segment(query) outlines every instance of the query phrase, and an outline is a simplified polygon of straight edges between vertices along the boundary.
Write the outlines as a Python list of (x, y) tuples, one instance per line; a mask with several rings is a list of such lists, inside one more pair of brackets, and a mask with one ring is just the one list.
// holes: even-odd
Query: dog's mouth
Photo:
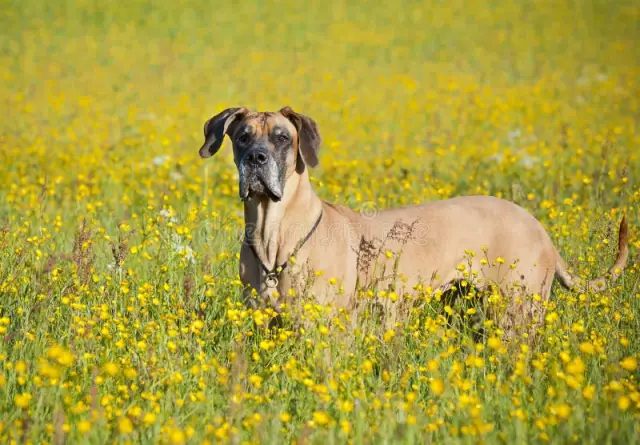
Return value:
[(266, 196), (273, 201), (277, 202), (281, 200), (283, 195), (283, 180), (274, 161), (270, 159), (265, 165), (257, 167), (243, 164), (239, 165), (239, 194), (241, 199), (245, 201), (255, 196)]

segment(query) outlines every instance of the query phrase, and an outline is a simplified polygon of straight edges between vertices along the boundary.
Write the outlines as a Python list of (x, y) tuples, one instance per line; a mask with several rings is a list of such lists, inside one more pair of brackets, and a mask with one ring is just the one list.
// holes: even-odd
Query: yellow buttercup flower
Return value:
[(78, 422), (77, 426), (78, 430), (80, 433), (85, 434), (91, 431), (92, 426), (90, 421), (85, 420), (81, 420), (83, 421)]
[(443, 380), (439, 379), (432, 379), (429, 386), (432, 393), (438, 396), (442, 394), (443, 393), (445, 389), (445, 385)]
[(637, 363), (637, 359), (635, 357), (629, 356), (620, 361), (620, 366), (625, 370), (631, 372), (635, 371), (638, 367)]
[(32, 398), (31, 394), (26, 393), (22, 393), (15, 396), (14, 400), (15, 404), (18, 408), (24, 409), (28, 408)]
[(631, 400), (626, 396), (622, 396), (618, 398), (617, 403), (618, 408), (622, 411), (626, 411), (631, 405)]
[(148, 426), (153, 425), (156, 421), (156, 415), (153, 413), (145, 413), (142, 418), (142, 422), (146, 425)]
[(322, 411), (317, 411), (313, 413), (313, 419), (315, 423), (321, 426), (327, 425), (331, 420), (331, 419), (328, 414)]
[(561, 403), (552, 408), (552, 412), (556, 414), (560, 419), (566, 420), (571, 414), (572, 410), (571, 406), (566, 403)]
[(133, 425), (131, 421), (128, 417), (123, 417), (118, 420), (118, 429), (120, 433), (125, 435), (130, 434), (133, 432)]

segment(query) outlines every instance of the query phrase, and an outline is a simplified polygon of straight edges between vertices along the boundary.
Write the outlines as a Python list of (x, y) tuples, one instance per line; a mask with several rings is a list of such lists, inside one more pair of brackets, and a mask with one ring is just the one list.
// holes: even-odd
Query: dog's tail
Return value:
[(587, 281), (586, 285), (577, 281), (567, 270), (566, 264), (558, 253), (556, 258), (555, 274), (561, 284), (568, 289), (577, 289), (582, 292), (589, 290), (593, 290), (599, 292), (606, 289), (607, 280), (613, 283), (619, 278), (627, 263), (629, 255), (628, 238), (628, 224), (624, 215), (619, 227), (618, 242), (618, 251), (616, 259), (614, 263), (604, 275), (591, 280)]

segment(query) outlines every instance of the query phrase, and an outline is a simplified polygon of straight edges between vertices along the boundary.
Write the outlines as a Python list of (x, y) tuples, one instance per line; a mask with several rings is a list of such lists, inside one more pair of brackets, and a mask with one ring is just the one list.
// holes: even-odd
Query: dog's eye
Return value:
[(244, 133), (237, 138), (237, 142), (244, 144), (248, 143), (250, 140), (250, 136), (248, 133)]
[(283, 143), (288, 141), (289, 139), (288, 135), (284, 134), (278, 134), (276, 138), (279, 143)]

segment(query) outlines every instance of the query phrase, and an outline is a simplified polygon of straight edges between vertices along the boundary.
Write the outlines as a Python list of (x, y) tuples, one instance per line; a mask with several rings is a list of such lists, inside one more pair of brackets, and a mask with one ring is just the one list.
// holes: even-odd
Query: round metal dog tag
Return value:
[(267, 287), (271, 288), (275, 288), (278, 284), (278, 278), (274, 275), (276, 274), (268, 274), (265, 280)]

